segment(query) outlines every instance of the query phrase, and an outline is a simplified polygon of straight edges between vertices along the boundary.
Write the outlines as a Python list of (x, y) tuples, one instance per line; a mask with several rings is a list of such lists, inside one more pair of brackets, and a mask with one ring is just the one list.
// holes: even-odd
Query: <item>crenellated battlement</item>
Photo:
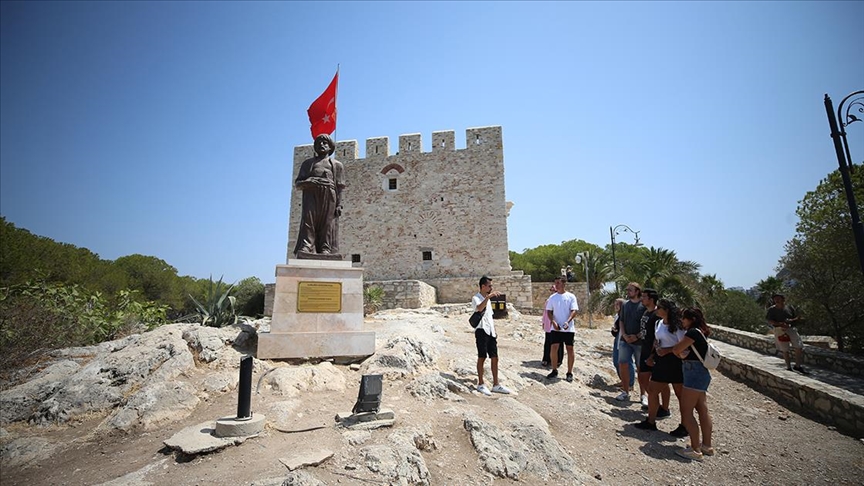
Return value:
[[(468, 128), (465, 133), (465, 149), (455, 149), (455, 131), (449, 130), (432, 132), (432, 153), (463, 150), (471, 151), (480, 150), (503, 150), (502, 131), (500, 126)], [(398, 152), (393, 155), (390, 151), (390, 145), (388, 136), (368, 138), (366, 141), (364, 159), (379, 159), (402, 154), (413, 154), (430, 153), (423, 151), (422, 142), (422, 135), (418, 133), (400, 135), (398, 139)], [(359, 156), (357, 140), (343, 140), (335, 142), (337, 146), (335, 156), (339, 161), (362, 160)], [(313, 144), (296, 146), (294, 152), (294, 160), (304, 160), (314, 155)]]

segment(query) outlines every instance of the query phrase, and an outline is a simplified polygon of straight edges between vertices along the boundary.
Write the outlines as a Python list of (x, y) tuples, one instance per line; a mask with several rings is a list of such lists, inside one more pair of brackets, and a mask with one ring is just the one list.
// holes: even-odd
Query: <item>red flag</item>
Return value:
[(325, 91), (312, 103), (307, 111), (311, 125), (311, 131), (313, 139), (320, 134), (332, 134), (336, 129), (336, 118), (337, 114), (336, 105), (336, 100), (339, 74), (338, 70), (333, 79)]

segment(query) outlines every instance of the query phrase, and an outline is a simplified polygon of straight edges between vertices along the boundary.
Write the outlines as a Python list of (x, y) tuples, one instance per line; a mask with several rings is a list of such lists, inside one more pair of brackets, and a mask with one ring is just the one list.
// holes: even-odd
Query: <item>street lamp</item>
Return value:
[(576, 253), (575, 260), (577, 264), (583, 263), (585, 268), (586, 280), (587, 300), (585, 304), (586, 311), (588, 312), (589, 328), (593, 330), (593, 324), (591, 312), (588, 306), (588, 301), (590, 301), (590, 281), (588, 264), (589, 258), (589, 251), (585, 250), (587, 251)]
[[(837, 114), (835, 119), (832, 101), (829, 96), (825, 93), (824, 101), (831, 131), (831, 136), (833, 140), (846, 195), (852, 221), (852, 228), (862, 272), (864, 272), (864, 226), (860, 219), (853, 191), (850, 174), (853, 166), (846, 136), (845, 127), (854, 122), (862, 121), (862, 118), (850, 113), (855, 106), (859, 113), (864, 113), (864, 89), (847, 95), (838, 106)], [(841, 115), (843, 111), (843, 106), (851, 97), (852, 99), (845, 112), (845, 117)]]
[(617, 263), (615, 253), (615, 236), (622, 232), (632, 232), (635, 236), (635, 246), (640, 246), (639, 239), (639, 231), (634, 230), (628, 226), (623, 224), (620, 224), (614, 227), (610, 227), (610, 233), (612, 254), (614, 274), (616, 291), (616, 295), (619, 291), (617, 279)]

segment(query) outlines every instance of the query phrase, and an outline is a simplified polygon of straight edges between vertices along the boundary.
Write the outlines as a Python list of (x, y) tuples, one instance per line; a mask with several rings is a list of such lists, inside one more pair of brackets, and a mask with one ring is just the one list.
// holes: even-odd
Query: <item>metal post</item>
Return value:
[[(829, 96), (825, 94), (824, 102), (837, 158), (843, 182), (852, 221), (852, 228), (855, 242), (857, 249), (859, 262), (862, 272), (864, 272), (864, 224), (861, 222), (857, 207), (851, 181), (850, 172), (851, 161), (846, 159), (843, 146), (845, 141), (845, 131), (841, 133), (838, 128), (837, 121), (834, 115), (833, 104)], [(841, 107), (848, 97), (841, 102)]]
[(237, 419), (247, 419), (251, 418), (251, 395), (252, 369), (253, 361), (251, 356), (244, 356), (241, 360), (240, 369), (240, 373), (238, 391), (238, 398)]
[[(590, 281), (588, 265), (588, 256), (589, 254), (586, 250), (585, 255), (585, 264), (586, 282), (587, 300), (590, 301), (591, 294), (590, 291)], [(589, 329), (593, 329), (593, 325), (592, 314), (589, 306), (587, 301), (586, 303), (586, 307), (588, 311)]]
[(612, 254), (613, 264), (613, 271), (614, 269), (613, 275), (615, 280), (616, 296), (620, 293), (617, 280), (617, 265), (615, 253), (615, 241), (613, 229), (610, 225), (610, 233)]

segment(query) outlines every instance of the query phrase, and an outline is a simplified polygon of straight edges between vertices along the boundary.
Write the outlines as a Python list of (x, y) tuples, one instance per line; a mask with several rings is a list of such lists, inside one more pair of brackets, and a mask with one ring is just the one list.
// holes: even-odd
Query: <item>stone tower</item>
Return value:
[[(388, 136), (366, 139), (366, 158), (359, 158), (357, 141), (339, 141), (334, 156), (344, 164), (348, 186), (343, 193), (344, 210), (340, 223), (340, 253), (364, 270), (365, 281), (394, 280), (432, 280), (458, 278), (476, 279), (481, 275), (510, 275), (507, 230), (508, 204), (505, 199), (502, 129), (498, 126), (466, 129), (466, 149), (455, 149), (455, 131), (432, 132), (432, 152), (422, 152), (421, 134), (400, 135), (398, 151), (391, 155)], [(292, 190), (287, 257), (292, 260), (301, 209), (301, 191)], [(292, 186), (302, 162), (313, 155), (312, 144), (295, 147)]]

